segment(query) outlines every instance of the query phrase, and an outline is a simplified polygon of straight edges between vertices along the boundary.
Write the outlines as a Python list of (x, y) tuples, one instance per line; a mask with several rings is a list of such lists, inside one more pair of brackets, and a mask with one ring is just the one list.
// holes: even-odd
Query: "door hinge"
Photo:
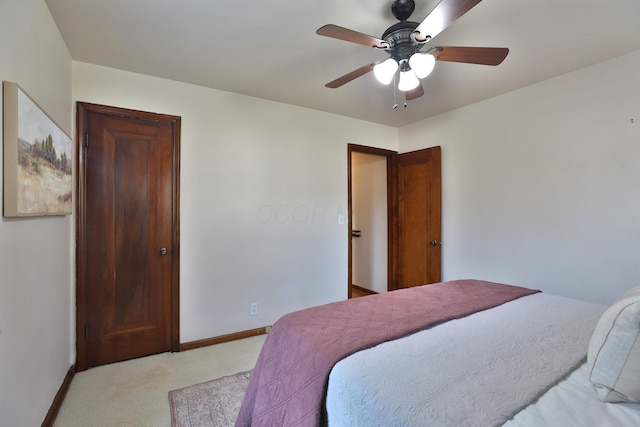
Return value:
[(84, 339), (87, 340), (88, 338), (89, 327), (88, 323), (85, 323), (84, 328)]
[(85, 148), (88, 148), (89, 140), (89, 134), (87, 131), (85, 134)]

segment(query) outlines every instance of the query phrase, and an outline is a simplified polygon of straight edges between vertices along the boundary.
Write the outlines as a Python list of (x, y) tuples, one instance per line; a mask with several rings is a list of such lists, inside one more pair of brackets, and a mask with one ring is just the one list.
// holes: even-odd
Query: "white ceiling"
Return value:
[[(74, 60), (155, 76), (292, 104), (397, 127), (640, 49), (640, 0), (484, 0), (435, 38), (429, 45), (507, 47), (511, 50), (504, 62), (496, 67), (445, 62), (437, 63), (434, 72), (423, 81), (426, 95), (394, 110), (394, 92), (392, 86), (381, 86), (370, 73), (336, 89), (325, 88), (324, 84), (374, 60), (385, 58), (387, 54), (360, 45), (316, 35), (315, 30), (328, 22), (377, 37), (389, 26), (397, 22), (390, 12), (391, 0), (229, 0), (45, 0)], [(416, 8), (410, 20), (421, 22), (439, 0), (416, 0)]]

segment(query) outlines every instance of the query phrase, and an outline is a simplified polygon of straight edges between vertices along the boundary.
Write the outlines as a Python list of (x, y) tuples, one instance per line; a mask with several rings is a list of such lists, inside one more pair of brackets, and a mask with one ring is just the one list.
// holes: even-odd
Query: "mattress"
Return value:
[(585, 365), (588, 344), (596, 323), (607, 307), (546, 294), (535, 294), (459, 319), (448, 322), (397, 340), (386, 342), (349, 356), (336, 364), (330, 374), (326, 400), (328, 422), (329, 426), (421, 426), (498, 425), (521, 426), (591, 426), (640, 425), (640, 404), (605, 404), (599, 401), (588, 379), (588, 369)]

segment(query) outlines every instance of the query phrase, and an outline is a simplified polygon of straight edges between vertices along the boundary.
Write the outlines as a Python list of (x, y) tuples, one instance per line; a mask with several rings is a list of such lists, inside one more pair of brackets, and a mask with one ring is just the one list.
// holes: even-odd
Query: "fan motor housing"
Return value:
[(419, 24), (420, 23), (409, 21), (405, 21), (394, 24), (383, 33), (382, 38), (390, 44), (390, 48), (387, 50), (394, 59), (399, 62), (404, 59), (408, 59), (411, 55), (415, 53), (420, 49), (421, 45), (415, 43), (411, 36)]

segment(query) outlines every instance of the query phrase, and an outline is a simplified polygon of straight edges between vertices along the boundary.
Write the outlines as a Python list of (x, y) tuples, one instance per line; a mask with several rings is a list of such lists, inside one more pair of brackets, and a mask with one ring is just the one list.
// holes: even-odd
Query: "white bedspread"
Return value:
[(388, 342), (353, 355), (336, 364), (329, 378), (326, 404), (330, 426), (487, 426), (501, 425), (544, 393), (584, 362), (591, 333), (605, 307), (575, 300), (544, 294), (535, 294), (461, 319), (448, 322), (399, 340)]
[(589, 367), (585, 363), (565, 380), (561, 382), (546, 393), (535, 403), (526, 408), (505, 424), (506, 427), (555, 427), (559, 426), (618, 427), (640, 426), (640, 404), (628, 403), (604, 403), (599, 400), (589, 379)]

